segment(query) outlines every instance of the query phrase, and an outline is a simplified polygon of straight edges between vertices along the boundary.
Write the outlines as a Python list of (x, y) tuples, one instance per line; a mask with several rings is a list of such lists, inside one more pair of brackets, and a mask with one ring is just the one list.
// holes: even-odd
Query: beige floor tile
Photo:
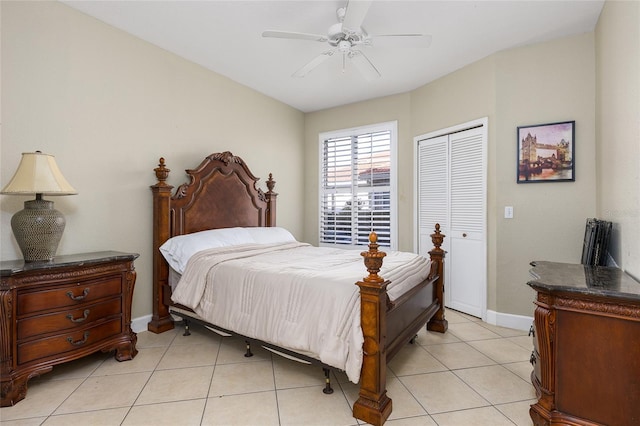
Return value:
[(448, 332), (443, 333), (437, 332), (429, 331), (422, 329), (418, 334), (416, 341), (419, 345), (426, 345), (447, 343), (460, 342), (460, 339), (453, 334)]
[(474, 409), (438, 414), (434, 414), (433, 417), (439, 426), (513, 426), (513, 423), (499, 411), (493, 407), (483, 407)]
[(535, 404), (536, 400), (530, 400), (528, 401), (521, 401), (512, 403), (497, 405), (496, 408), (500, 411), (514, 423), (518, 426), (533, 426), (533, 423), (529, 415), (529, 409), (531, 404)]
[(388, 419), (396, 419), (423, 416), (427, 415), (426, 411), (398, 378), (393, 379), (387, 380), (387, 394), (392, 400), (393, 411)]
[(533, 386), (517, 375), (502, 366), (496, 365), (490, 366), (456, 370), (454, 373), (483, 397), (493, 404), (500, 404), (531, 399), (535, 398), (535, 392)]
[(202, 417), (206, 400), (205, 398), (192, 400), (162, 403), (156, 404), (136, 406), (132, 407), (121, 426), (141, 426), (145, 425), (154, 426), (159, 426), (163, 425), (172, 426), (195, 426), (199, 425)]
[(427, 416), (417, 416), (419, 417), (414, 417), (398, 419), (391, 419), (384, 423), (388, 426), (438, 426), (435, 422), (431, 417)]
[(267, 351), (257, 344), (251, 344), (251, 353), (254, 355), (250, 357), (245, 357), (246, 351), (246, 344), (244, 339), (236, 337), (226, 337), (221, 339), (220, 348), (216, 364), (225, 364), (243, 362), (247, 362), (266, 361), (271, 360), (271, 353)]
[(529, 351), (533, 350), (533, 337), (526, 335), (522, 336), (510, 337), (505, 340), (507, 340), (516, 344), (517, 344), (525, 349)]
[(464, 341), (469, 341), (500, 338), (500, 335), (489, 330), (478, 323), (468, 322), (464, 323), (459, 323), (449, 324), (448, 333), (452, 333), (457, 337)]
[(62, 380), (80, 378), (87, 378), (104, 362), (114, 357), (113, 355), (100, 352), (95, 353), (73, 361), (54, 366), (51, 372), (41, 376), (41, 379), (48, 380)]
[(88, 425), (95, 426), (120, 426), (129, 409), (130, 408), (127, 407), (123, 408), (112, 409), (66, 414), (51, 416), (43, 423), (43, 426), (84, 426)]
[(532, 382), (531, 381), (531, 374), (533, 370), (532, 364), (528, 361), (512, 363), (503, 364), (504, 367), (511, 371), (519, 376), (528, 383)]
[(0, 420), (5, 421), (19, 419), (24, 419), (43, 416), (47, 416), (54, 412), (82, 383), (84, 379), (52, 380), (46, 380), (40, 379), (28, 381), (28, 390), (25, 398), (13, 406), (0, 408)]
[(396, 354), (396, 356), (389, 362), (388, 366), (394, 373), (397, 376), (426, 373), (446, 370), (447, 368), (420, 345), (412, 344), (414, 345), (408, 345)]
[(210, 387), (209, 392), (209, 397), (275, 390), (273, 367), (271, 360), (262, 362), (254, 362), (220, 365), (216, 365)]
[(40, 426), (48, 417), (37, 417), (25, 419), (9, 420), (5, 421), (0, 414), (0, 425), (5, 426)]
[(454, 370), (456, 369), (492, 365), (496, 362), (489, 358), (466, 343), (462, 342), (458, 343), (452, 343), (437, 345), (431, 345), (424, 348), (448, 368)]
[(166, 369), (185, 368), (215, 365), (218, 352), (218, 346), (209, 344), (201, 345), (174, 345), (168, 348), (164, 355), (158, 364), (157, 369), (162, 370)]
[(100, 376), (120, 374), (127, 374), (137, 372), (154, 371), (160, 360), (168, 348), (162, 347), (152, 347), (150, 348), (142, 348), (138, 350), (138, 354), (133, 359), (121, 362), (112, 357), (104, 361), (92, 374), (92, 376)]
[[(250, 426), (258, 425), (262, 426), (279, 425), (279, 421), (275, 391), (213, 397), (208, 399), (202, 422), (203, 426), (212, 426), (216, 425), (225, 426), (230, 425), (241, 426), (245, 425)], [(246, 408), (251, 406), (251, 410)]]
[(490, 324), (485, 322), (478, 322), (478, 324), (502, 337), (508, 337), (527, 336), (528, 330), (521, 330), (503, 327), (495, 325)]
[(428, 414), (432, 414), (438, 413), (486, 406), (490, 405), (488, 401), (483, 398), (476, 392), (451, 372), (439, 372), (420, 375), (400, 377), (400, 380), (415, 397), (426, 410)]
[[(275, 378), (276, 389), (283, 389), (299, 387), (325, 385), (325, 377), (323, 369), (317, 365), (304, 364), (278, 356), (274, 356), (273, 361), (274, 374)], [(334, 376), (330, 377), (334, 380)], [(335, 383), (331, 386), (335, 387)]]
[(445, 312), (445, 318), (449, 324), (449, 325), (457, 323), (464, 323), (471, 322), (475, 321), (475, 318), (454, 310), (446, 309)]
[(204, 367), (185, 368), (172, 370), (158, 370), (153, 373), (137, 399), (135, 405), (142, 405), (193, 399), (203, 399), (207, 397), (212, 375), (214, 369), (213, 365)]
[(137, 342), (136, 347), (137, 349), (155, 347), (166, 347), (170, 345), (178, 334), (178, 333), (182, 333), (182, 330), (178, 327), (171, 330), (161, 333), (155, 333), (148, 331), (137, 332)]
[(488, 340), (480, 340), (468, 342), (468, 344), (498, 363), (507, 363), (525, 361), (529, 360), (531, 354), (531, 350), (527, 350), (516, 344), (505, 339), (490, 339)]
[(278, 390), (277, 395), (280, 419), (280, 424), (284, 426), (289, 425), (318, 425), (349, 426), (358, 424), (356, 420), (352, 415), (351, 408), (344, 396), (341, 392), (335, 392), (331, 395), (327, 395), (322, 392), (322, 386), (315, 386), (313, 387)]
[(55, 412), (55, 414), (63, 414), (131, 406), (134, 402), (150, 376), (152, 372), (142, 372), (123, 375), (89, 377), (73, 392)]

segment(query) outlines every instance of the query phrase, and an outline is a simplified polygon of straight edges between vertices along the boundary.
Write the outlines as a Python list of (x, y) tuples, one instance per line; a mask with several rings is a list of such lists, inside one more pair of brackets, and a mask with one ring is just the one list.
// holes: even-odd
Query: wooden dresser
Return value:
[(131, 329), (131, 306), (136, 276), (134, 261), (139, 255), (112, 251), (57, 256), (53, 262), (0, 261), (0, 344), (1, 406), (10, 406), (23, 399), (27, 392), (27, 381), (31, 378), (50, 371), (54, 365), (73, 360), (98, 351), (115, 351), (115, 358), (120, 361), (132, 359), (136, 354), (136, 335)]
[(533, 365), (532, 382), (536, 390), (538, 401), (530, 407), (530, 415), (535, 425), (605, 425), (620, 426), (640, 424), (640, 284), (617, 268), (536, 261), (531, 263), (534, 280), (527, 283), (537, 292), (533, 335), (534, 349), (531, 359)]

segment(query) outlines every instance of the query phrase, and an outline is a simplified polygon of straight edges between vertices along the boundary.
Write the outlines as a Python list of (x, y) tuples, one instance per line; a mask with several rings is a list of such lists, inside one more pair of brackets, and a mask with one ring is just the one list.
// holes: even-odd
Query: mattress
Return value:
[[(350, 381), (357, 383), (360, 375), (363, 337), (360, 322), (359, 288), (355, 283), (367, 275), (360, 252), (340, 249), (313, 246), (298, 242), (279, 244), (253, 244), (204, 250), (191, 257), (172, 294), (172, 300), (191, 309), (200, 317), (210, 323), (245, 336), (268, 342), (317, 359), (324, 363), (345, 371)], [(427, 278), (430, 268), (430, 261), (421, 256), (410, 253), (392, 251), (387, 253), (379, 275), (391, 282), (386, 289), (392, 301)]]

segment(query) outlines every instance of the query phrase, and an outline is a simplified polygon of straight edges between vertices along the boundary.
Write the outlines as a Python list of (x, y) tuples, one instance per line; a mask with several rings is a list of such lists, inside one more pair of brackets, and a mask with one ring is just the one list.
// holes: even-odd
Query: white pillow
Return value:
[(283, 228), (269, 227), (250, 227), (248, 228), (237, 227), (233, 228), (227, 228), (204, 231), (173, 237), (166, 241), (160, 248), (161, 253), (171, 267), (180, 274), (184, 273), (188, 260), (197, 252), (208, 249), (215, 248), (246, 244), (270, 244), (296, 241), (289, 231)]
[(280, 243), (295, 242), (296, 240), (292, 234), (286, 229), (278, 227), (251, 227), (246, 229), (252, 237), (255, 243), (260, 244), (273, 244)]

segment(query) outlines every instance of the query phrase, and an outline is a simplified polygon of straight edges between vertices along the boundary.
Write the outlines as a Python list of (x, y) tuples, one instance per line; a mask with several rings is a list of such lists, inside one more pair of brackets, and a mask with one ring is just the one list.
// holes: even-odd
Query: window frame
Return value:
[[(366, 246), (365, 244), (339, 244), (322, 242), (323, 206), (323, 197), (325, 194), (325, 189), (323, 186), (324, 154), (324, 142), (331, 139), (348, 138), (374, 133), (385, 132), (389, 132), (390, 149), (389, 198), (390, 220), (389, 233), (389, 246), (383, 246), (393, 250), (397, 250), (398, 244), (398, 226), (397, 222), (398, 212), (397, 191), (398, 187), (397, 152), (398, 147), (397, 134), (397, 120), (375, 124), (319, 133), (318, 154), (318, 201), (319, 205), (318, 210), (318, 246), (331, 247), (350, 249), (360, 249)], [(351, 186), (351, 193), (355, 187)]]

